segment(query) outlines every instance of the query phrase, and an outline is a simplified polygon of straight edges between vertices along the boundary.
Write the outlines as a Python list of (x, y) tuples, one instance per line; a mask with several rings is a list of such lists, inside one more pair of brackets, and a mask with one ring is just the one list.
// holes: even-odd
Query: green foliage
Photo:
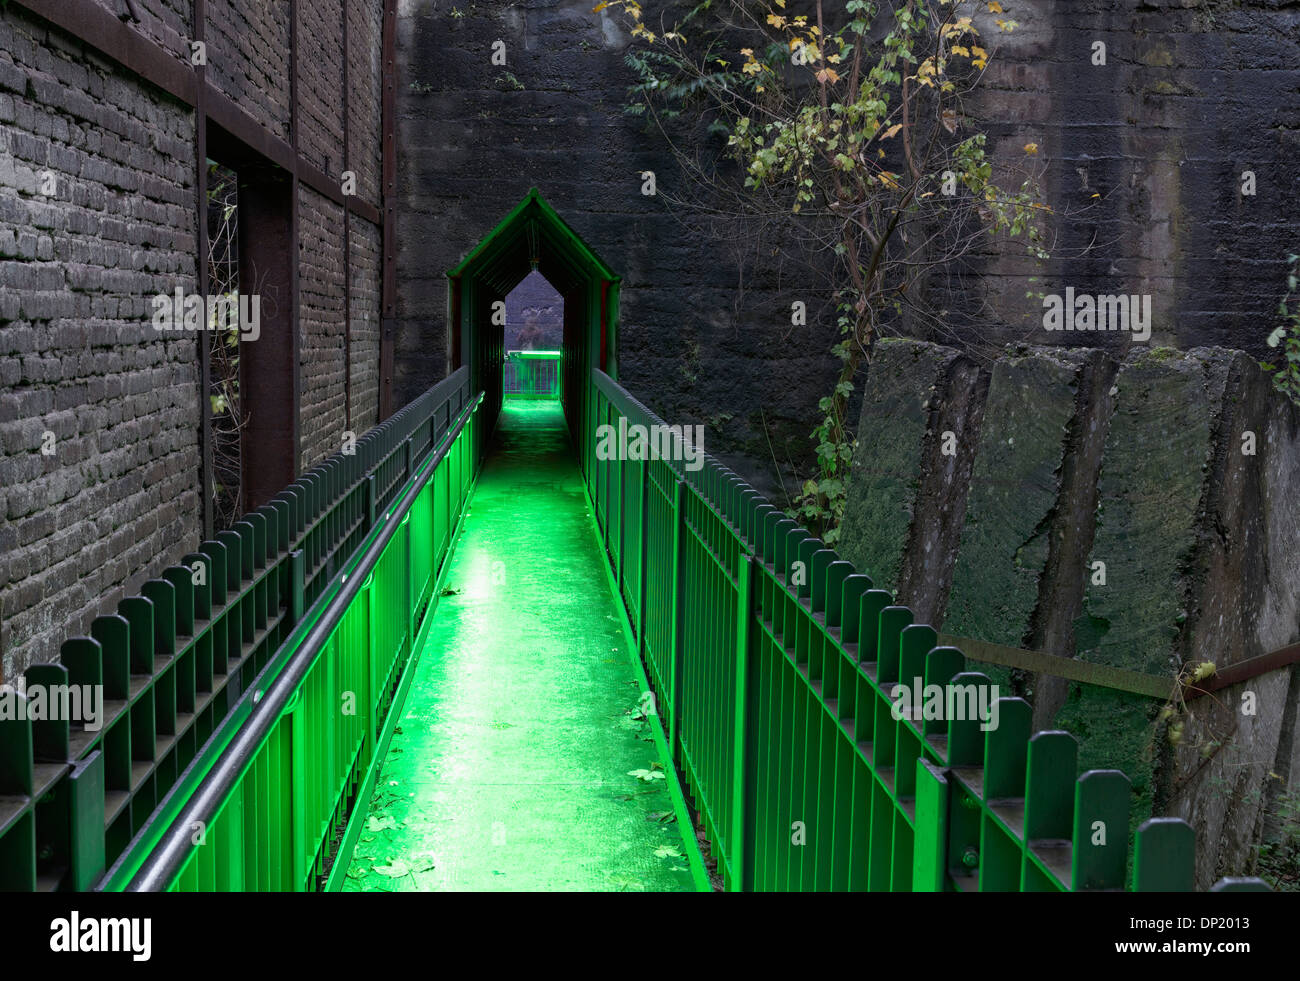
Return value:
[[(663, 120), (691, 119), (726, 137), (723, 153), (739, 169), (710, 172), (678, 147), (685, 174), (699, 173), (706, 184), (712, 212), (760, 219), (766, 228), (781, 222), (805, 252), (825, 255), (810, 265), (830, 280), (826, 294), (836, 298), (839, 332), (832, 354), (840, 364), (833, 389), (818, 403), (824, 419), (812, 433), (817, 468), (794, 503), (794, 514), (829, 544), (838, 537), (854, 443), (847, 415), (848, 398), (878, 336), (904, 308), (922, 309), (907, 293), (933, 268), (960, 259), (985, 235), (1021, 236), (1034, 259), (1048, 257), (1039, 221), (1047, 212), (1032, 174), (1010, 192), (995, 182), (983, 132), (970, 133), (961, 98), (977, 86), (990, 57), (972, 20), (979, 9), (1000, 13), (1001, 5), (970, 0), (896, 0), (897, 6), (871, 0), (802, 4), (798, 14), (783, 0), (703, 0), (670, 30), (658, 35), (645, 25), (639, 0), (606, 0), (595, 9), (618, 8), (632, 21), (632, 36), (646, 42), (626, 56), (636, 78), (627, 112)], [(997, 19), (998, 31), (1014, 31), (1015, 21)], [(1025, 145), (1026, 159), (1038, 155), (1037, 143)]]
[[(1300, 792), (1287, 791), (1278, 795), (1272, 809), (1277, 823), (1275, 831), (1267, 836), (1257, 848), (1257, 873), (1277, 891), (1300, 891)], [(1270, 773), (1270, 778), (1277, 776)]]
[(1288, 255), (1287, 291), (1279, 304), (1278, 312), (1282, 322), (1270, 335), (1267, 342), (1269, 347), (1279, 349), (1283, 359), (1280, 363), (1261, 362), (1261, 367), (1267, 372), (1272, 373), (1275, 388), (1284, 394), (1296, 404), (1300, 406), (1300, 298), (1297, 294), (1298, 279), (1300, 275), (1300, 255)]

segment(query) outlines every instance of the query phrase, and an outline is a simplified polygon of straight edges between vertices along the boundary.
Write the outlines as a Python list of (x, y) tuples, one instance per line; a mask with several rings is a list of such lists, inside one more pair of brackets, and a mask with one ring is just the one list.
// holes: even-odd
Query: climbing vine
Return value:
[[(858, 377), (882, 331), (904, 318), (943, 331), (945, 312), (931, 308), (924, 287), (932, 271), (950, 267), (988, 235), (1024, 236), (1030, 256), (1042, 260), (1049, 254), (1040, 220), (1047, 214), (1035, 177), (1036, 143), (1024, 147), (1019, 184), (1009, 191), (995, 182), (984, 133), (964, 108), (964, 100), (979, 84), (993, 55), (982, 35), (1014, 31), (1017, 25), (1000, 3), (969, 0), (849, 0), (844, 4), (779, 0), (705, 0), (668, 6), (678, 12), (672, 23), (649, 24), (639, 0), (606, 0), (593, 8), (621, 10), (639, 44), (626, 57), (637, 79), (627, 111), (656, 120), (695, 192), (661, 193), (669, 205), (744, 221), (746, 227), (795, 244), (820, 284), (808, 288), (831, 300), (839, 331), (831, 353), (839, 365), (833, 387), (818, 404), (822, 419), (813, 433), (816, 467), (793, 503), (795, 514), (830, 545), (837, 539), (854, 442), (847, 409)], [(678, 142), (682, 122), (706, 123), (706, 133), (724, 136), (717, 156), (710, 159), (698, 139)]]
[(1287, 257), (1289, 263), (1286, 293), (1280, 302), (1278, 312), (1282, 322), (1270, 335), (1267, 342), (1269, 347), (1278, 349), (1282, 359), (1279, 364), (1261, 361), (1261, 368), (1273, 375), (1274, 387), (1300, 406), (1300, 296), (1297, 291), (1300, 277), (1300, 255), (1292, 254)]

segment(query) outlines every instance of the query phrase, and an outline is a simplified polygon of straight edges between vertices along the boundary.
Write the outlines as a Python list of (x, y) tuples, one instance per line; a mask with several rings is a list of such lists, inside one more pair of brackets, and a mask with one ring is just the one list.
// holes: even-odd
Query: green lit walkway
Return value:
[(636, 719), (640, 685), (613, 599), (558, 402), (507, 403), (480, 478), (427, 641), (348, 871), (346, 890), (692, 890), (695, 881), (657, 750), (646, 721)]

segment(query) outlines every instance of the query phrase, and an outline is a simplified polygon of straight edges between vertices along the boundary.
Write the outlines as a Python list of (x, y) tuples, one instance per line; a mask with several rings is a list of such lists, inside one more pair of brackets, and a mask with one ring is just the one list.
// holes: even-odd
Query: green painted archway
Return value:
[(501, 403), (504, 326), (501, 317), (493, 318), (494, 307), (532, 270), (538, 270), (564, 299), (563, 400), (570, 427), (578, 429), (592, 367), (598, 367), (617, 379), (617, 339), (620, 278), (559, 215), (534, 187), (456, 267), (449, 271), (450, 370), (468, 365), (474, 390), (484, 390), (490, 412), (495, 417)]

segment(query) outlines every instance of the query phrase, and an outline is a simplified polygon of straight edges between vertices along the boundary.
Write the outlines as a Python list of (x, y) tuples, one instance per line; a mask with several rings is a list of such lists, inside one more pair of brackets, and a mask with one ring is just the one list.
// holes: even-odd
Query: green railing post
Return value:
[(685, 517), (686, 484), (680, 476), (675, 483), (673, 502), (672, 579), (671, 610), (671, 708), (669, 737), (671, 750), (674, 759), (680, 759), (680, 714), (683, 694), (684, 624), (684, 587), (685, 571), (683, 567), (683, 559), (687, 529)]
[(638, 592), (637, 631), (638, 654), (644, 665), (647, 647), (645, 636), (648, 566), (649, 550), (647, 540), (648, 521), (646, 504), (648, 490), (650, 461), (641, 461), (640, 512), (639, 583)]
[(738, 564), (735, 680), (735, 710), (731, 831), (730, 867), (735, 891), (748, 891), (752, 883), (753, 872), (752, 863), (747, 857), (751, 852), (749, 838), (754, 822), (754, 777), (751, 762), (754, 755), (750, 750), (749, 706), (751, 694), (750, 643), (755, 591), (754, 556), (746, 552)]
[(286, 626), (295, 626), (301, 619), (305, 609), (305, 558), (302, 549), (296, 549), (290, 553), (289, 584), (289, 592), (287, 605)]
[(922, 756), (916, 760), (915, 833), (913, 859), (912, 891), (917, 892), (944, 892), (947, 868), (949, 792), (947, 773)]

